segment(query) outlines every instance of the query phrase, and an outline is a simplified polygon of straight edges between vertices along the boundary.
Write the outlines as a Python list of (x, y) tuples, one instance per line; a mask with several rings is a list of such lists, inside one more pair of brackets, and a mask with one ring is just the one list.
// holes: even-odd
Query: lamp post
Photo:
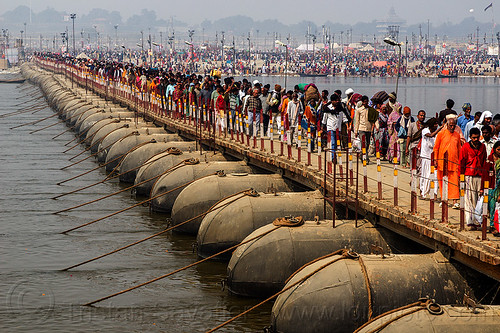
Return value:
[(276, 40), (275, 43), (276, 44), (280, 46), (285, 47), (286, 52), (285, 57), (285, 71), (284, 86), (286, 92), (287, 77), (287, 73), (288, 59), (288, 45), (284, 43), (279, 40)]
[(185, 41), (185, 44), (189, 45), (191, 49), (191, 60), (190, 62), (191, 72), (194, 72), (193, 68), (194, 66), (193, 62), (194, 46), (192, 42)]
[(72, 20), (72, 29), (73, 47), (73, 54), (76, 55), (76, 51), (75, 36), (75, 23), (76, 15), (77, 14), (73, 13), (69, 15)]
[(233, 50), (232, 68), (233, 75), (235, 75), (235, 62), (236, 56), (235, 52), (234, 37), (233, 38), (233, 44), (232, 46), (226, 45), (225, 44), (224, 49), (231, 50)]
[(497, 66), (500, 67), (500, 32), (497, 32), (496, 34), (498, 45), (497, 60), (497, 64), (498, 62)]
[(387, 38), (384, 38), (384, 42), (392, 46), (397, 46), (399, 49), (398, 65), (397, 69), (398, 73), (397, 72), (396, 90), (395, 92), (397, 97), (398, 89), (398, 85), (400, 73), (401, 52), (401, 43), (399, 43), (395, 41), (389, 37), (385, 37)]
[(118, 45), (117, 30), (119, 25), (117, 24), (114, 25), (115, 33), (115, 48), (119, 46)]
[(224, 40), (225, 40), (224, 36), (225, 32), (223, 31), (221, 31), (222, 36), (221, 41), (221, 48), (222, 52), (221, 67), (223, 73), (224, 71)]
[(249, 68), (250, 72), (252, 72), (251, 63), (251, 43), (250, 32), (248, 32), (248, 38), (247, 36), (248, 44), (248, 60)]

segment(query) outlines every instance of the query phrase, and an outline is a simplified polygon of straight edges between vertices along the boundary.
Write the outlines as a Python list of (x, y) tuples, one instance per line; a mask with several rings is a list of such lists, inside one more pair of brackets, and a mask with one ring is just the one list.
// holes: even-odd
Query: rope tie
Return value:
[(278, 218), (273, 221), (273, 225), (277, 226), (296, 227), (300, 226), (304, 224), (304, 221), (302, 216), (294, 217), (291, 216), (288, 216), (284, 217)]
[(382, 323), (378, 326), (366, 333), (373, 333), (378, 332), (392, 323), (398, 320), (416, 312), (423, 310), (427, 310), (430, 314), (435, 315), (440, 315), (444, 312), (441, 306), (432, 299), (428, 298), (421, 298), (416, 302), (394, 309), (384, 313), (372, 319), (371, 319), (354, 331), (354, 333), (357, 333), (367, 326), (379, 319), (399, 311), (410, 309), (409, 311), (401, 314), (387, 321)]

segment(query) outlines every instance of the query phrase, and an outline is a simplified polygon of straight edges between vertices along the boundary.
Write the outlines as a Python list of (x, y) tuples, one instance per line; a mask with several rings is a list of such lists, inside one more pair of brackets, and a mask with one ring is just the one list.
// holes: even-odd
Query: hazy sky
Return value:
[(245, 15), (257, 20), (274, 18), (287, 24), (303, 20), (310, 20), (319, 25), (328, 20), (340, 23), (370, 22), (374, 19), (381, 19), (386, 17), (390, 7), (394, 6), (396, 13), (411, 24), (430, 20), (435, 26), (445, 22), (457, 23), (466, 17), (474, 16), (478, 21), (491, 22), (495, 9), (500, 20), (500, 3), (484, 13), (484, 9), (492, 0), (397, 0), (347, 0), (343, 1), (327, 0), (253, 0), (249, 1), (227, 0), (141, 0), (137, 1), (121, 0), (0, 0), (0, 11), (4, 12), (20, 5), (31, 5), (34, 12), (38, 12), (48, 7), (52, 7), (59, 11), (74, 12), (78, 14), (86, 14), (91, 8), (101, 8), (109, 10), (117, 10), (121, 13), (124, 20), (144, 8), (156, 10), (159, 18), (168, 18), (172, 16), (179, 20), (192, 24), (198, 23), (205, 19), (213, 20), (234, 15)]

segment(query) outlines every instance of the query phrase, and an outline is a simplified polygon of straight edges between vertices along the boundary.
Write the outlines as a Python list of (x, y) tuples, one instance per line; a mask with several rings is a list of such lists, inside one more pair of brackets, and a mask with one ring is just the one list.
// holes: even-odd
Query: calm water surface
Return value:
[[(82, 151), (82, 146), (65, 153), (65, 144), (73, 139), (72, 133), (66, 133), (54, 140), (50, 139), (66, 129), (63, 123), (32, 135), (28, 132), (56, 122), (54, 117), (41, 123), (9, 130), (14, 126), (52, 115), (53, 111), (48, 107), (35, 114), (27, 113), (0, 119), (1, 156), (0, 188), (2, 192), (0, 199), (0, 287), (4, 299), (0, 301), (0, 332), (100, 332), (204, 332), (255, 304), (256, 300), (233, 297), (220, 289), (220, 280), (225, 277), (225, 263), (206, 263), (131, 292), (100, 303), (95, 307), (82, 307), (81, 304), (127, 288), (195, 262), (197, 258), (192, 251), (193, 237), (171, 234), (159, 237), (103, 259), (64, 273), (60, 269), (104, 253), (164, 229), (166, 224), (166, 216), (149, 214), (146, 207), (138, 207), (70, 234), (62, 236), (59, 232), (124, 208), (138, 201), (124, 193), (74, 211), (57, 215), (51, 213), (117, 191), (121, 185), (111, 182), (53, 201), (53, 196), (102, 180), (105, 172), (94, 172), (58, 187), (56, 183), (95, 167), (95, 162), (91, 159), (62, 171), (60, 167), (67, 166), (69, 158)], [(498, 81), (493, 78), (468, 78), (451, 80), (422, 78), (418, 79), (400, 79), (400, 100), (416, 110), (422, 108), (432, 112), (441, 110), (447, 97), (455, 99), (458, 110), (463, 102), (472, 102), (473, 111), (489, 109), (496, 113), (499, 104)], [(320, 89), (345, 89), (349, 87), (368, 95), (380, 90), (393, 91), (395, 79), (318, 78), (314, 80), (292, 77), (287, 81), (287, 89), (300, 82), (314, 81)], [(0, 83), (0, 114), (11, 112), (23, 106), (15, 106), (30, 99), (37, 89), (27, 84), (20, 86)], [(271, 303), (228, 326), (221, 332), (254, 332), (269, 324)], [(283, 83), (283, 77), (258, 77), (262, 83)], [(33, 101), (23, 105), (33, 105)]]

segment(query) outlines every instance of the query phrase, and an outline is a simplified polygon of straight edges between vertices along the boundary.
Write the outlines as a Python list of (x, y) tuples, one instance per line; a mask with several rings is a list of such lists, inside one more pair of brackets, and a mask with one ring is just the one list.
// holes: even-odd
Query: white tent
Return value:
[(301, 44), (298, 48), (297, 46), (296, 50), (301, 51), (313, 51), (313, 49), (318, 50), (323, 49), (325, 48), (325, 44), (321, 43), (316, 43), (313, 48), (313, 44)]
[(88, 59), (86, 60), (90, 59), (86, 54), (82, 52), (83, 53), (81, 53), (75, 58), (80, 59)]

